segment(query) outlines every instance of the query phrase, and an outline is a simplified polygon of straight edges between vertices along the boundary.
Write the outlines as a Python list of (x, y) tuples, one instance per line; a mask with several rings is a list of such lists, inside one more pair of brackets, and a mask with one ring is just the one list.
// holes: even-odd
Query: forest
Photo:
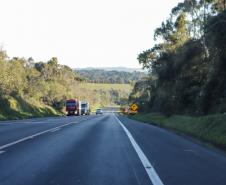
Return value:
[(145, 80), (140, 81), (135, 84), (133, 91), (130, 96), (130, 101), (139, 103), (141, 108), (140, 110), (144, 112), (161, 112), (168, 116), (173, 114), (194, 115), (203, 115), (226, 112), (226, 21), (226, 2), (223, 0), (185, 0), (173, 8), (169, 16), (159, 27), (155, 29), (154, 36), (156, 43), (153, 47), (142, 52), (138, 56), (138, 60), (144, 69), (149, 69), (149, 77)]
[(147, 76), (146, 75), (144, 72), (135, 71), (133, 72), (118, 71), (114, 70), (109, 71), (97, 69), (88, 70), (82, 69), (84, 70), (76, 70), (76, 71), (82, 79), (83, 79), (87, 82), (94, 83), (101, 83), (120, 84), (132, 84), (141, 79)]

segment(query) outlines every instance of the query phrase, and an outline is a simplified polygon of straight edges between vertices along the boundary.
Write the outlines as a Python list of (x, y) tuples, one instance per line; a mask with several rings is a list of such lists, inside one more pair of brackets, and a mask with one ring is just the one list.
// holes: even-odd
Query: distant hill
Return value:
[(127, 72), (136, 72), (134, 71), (141, 72), (147, 72), (141, 68), (135, 68), (119, 67), (97, 67), (99, 68), (92, 67), (88, 67), (86, 68), (76, 68), (75, 70), (81, 71), (86, 70), (90, 70), (88, 71), (93, 70), (99, 70), (112, 71)]
[[(116, 70), (110, 70), (110, 68), (107, 69), (109, 70), (103, 69), (90, 68), (86, 69), (80, 69), (75, 70), (78, 75), (79, 75), (81, 79), (85, 80), (86, 82), (95, 83), (102, 83), (121, 84), (127, 84), (138, 81), (139, 80), (145, 77), (146, 77), (146, 73), (134, 70), (131, 72), (122, 71), (122, 68), (116, 68), (118, 69), (117, 71), (115, 67), (114, 69)], [(118, 70), (121, 69), (121, 71)]]

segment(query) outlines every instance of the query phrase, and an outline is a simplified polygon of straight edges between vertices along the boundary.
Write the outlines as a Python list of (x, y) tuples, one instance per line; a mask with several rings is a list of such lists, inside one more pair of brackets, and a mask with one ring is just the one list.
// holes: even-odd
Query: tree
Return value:
[(212, 9), (214, 13), (220, 13), (224, 11), (225, 9), (226, 11), (226, 0), (210, 0), (210, 1), (213, 5), (212, 4)]
[[(221, 111), (226, 111), (226, 100), (225, 96), (226, 88), (225, 84), (226, 74), (226, 52), (225, 25), (226, 23), (225, 0), (185, 0), (172, 9), (170, 17), (165, 21), (155, 30), (154, 37), (156, 41), (161, 41), (155, 46), (139, 54), (138, 59), (139, 63), (145, 68), (149, 69), (150, 75), (154, 75), (157, 79), (155, 84), (155, 88), (152, 88), (149, 104), (149, 109), (166, 113), (187, 113), (198, 114)], [(134, 91), (140, 93), (138, 100), (142, 99), (143, 95), (148, 92), (148, 88), (144, 87), (145, 90), (138, 89), (135, 87), (137, 91)]]
[(175, 46), (175, 48), (179, 47), (186, 43), (190, 38), (187, 26), (187, 22), (185, 13), (181, 13), (176, 20), (175, 25), (175, 30), (176, 30), (171, 37), (172, 39), (172, 41)]

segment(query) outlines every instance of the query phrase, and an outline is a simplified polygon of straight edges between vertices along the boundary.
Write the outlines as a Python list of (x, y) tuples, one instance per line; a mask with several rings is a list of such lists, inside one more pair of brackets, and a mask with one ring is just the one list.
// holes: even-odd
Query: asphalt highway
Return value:
[(226, 154), (217, 150), (208, 148), (184, 137), (179, 136), (169, 131), (147, 124), (131, 120), (126, 117), (111, 113), (108, 114), (72, 117), (65, 117), (45, 118), (0, 122), (0, 185), (226, 185)]

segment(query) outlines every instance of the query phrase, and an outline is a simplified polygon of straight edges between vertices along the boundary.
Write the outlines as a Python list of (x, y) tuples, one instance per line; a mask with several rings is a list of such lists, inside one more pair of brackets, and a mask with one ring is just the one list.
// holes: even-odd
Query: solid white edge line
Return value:
[(137, 143), (130, 132), (129, 131), (118, 118), (115, 114), (115, 117), (118, 122), (121, 126), (127, 135), (131, 143), (139, 157), (148, 175), (150, 179), (153, 184), (154, 185), (164, 185), (154, 168), (150, 162)]
[(44, 134), (48, 132), (51, 132), (52, 130), (59, 129), (75, 122), (72, 122), (59, 126), (43, 131), (32, 135), (26, 137), (15, 141), (4, 145), (0, 146), (0, 150), (5, 149), (3, 148), (7, 148), (13, 145), (20, 143), (29, 139), (31, 139), (37, 136)]
[(49, 131), (51, 132), (55, 132), (60, 130), (60, 128), (56, 128), (56, 129)]

